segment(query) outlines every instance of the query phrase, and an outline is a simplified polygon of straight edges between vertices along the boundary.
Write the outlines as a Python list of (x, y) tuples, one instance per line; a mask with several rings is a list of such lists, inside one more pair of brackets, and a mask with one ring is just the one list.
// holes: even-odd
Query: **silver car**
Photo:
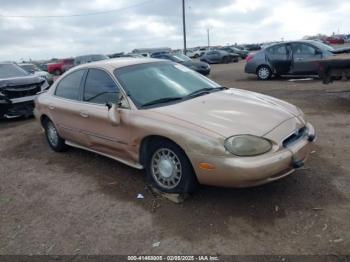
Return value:
[(304, 40), (302, 41), (284, 42), (271, 45), (253, 54), (248, 55), (246, 61), (245, 72), (249, 74), (256, 74), (259, 80), (269, 80), (273, 75), (277, 76), (284, 75), (318, 75), (318, 65), (317, 60), (323, 59), (333, 55), (334, 50), (332, 47), (316, 41), (308, 40)]

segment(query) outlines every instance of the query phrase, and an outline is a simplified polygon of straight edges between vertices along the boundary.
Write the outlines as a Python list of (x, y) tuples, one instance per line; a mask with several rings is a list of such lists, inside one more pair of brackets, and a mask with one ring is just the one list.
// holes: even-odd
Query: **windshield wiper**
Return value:
[(175, 101), (184, 99), (182, 98), (184, 97), (167, 97), (165, 98), (157, 99), (149, 102), (142, 105), (141, 107), (143, 107), (159, 104)]
[(203, 88), (193, 92), (186, 96), (189, 97), (195, 97), (208, 94), (214, 92), (229, 89), (226, 87), (224, 87), (220, 86), (222, 87), (208, 88)]

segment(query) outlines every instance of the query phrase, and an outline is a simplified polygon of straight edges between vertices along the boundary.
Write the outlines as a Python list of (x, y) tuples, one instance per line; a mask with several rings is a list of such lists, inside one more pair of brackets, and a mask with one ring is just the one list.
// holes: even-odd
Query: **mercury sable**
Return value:
[(55, 151), (64, 151), (67, 145), (84, 149), (112, 158), (133, 167), (146, 170), (147, 176), (154, 186), (166, 192), (191, 192), (200, 184), (228, 187), (243, 187), (254, 186), (274, 181), (284, 177), (301, 167), (308, 156), (315, 137), (314, 127), (307, 122), (301, 110), (293, 105), (275, 98), (252, 92), (242, 90), (225, 88), (188, 68), (168, 61), (152, 59), (121, 58), (85, 64), (71, 69), (58, 79), (47, 92), (40, 95), (36, 100), (35, 114), (44, 129), (49, 146)]

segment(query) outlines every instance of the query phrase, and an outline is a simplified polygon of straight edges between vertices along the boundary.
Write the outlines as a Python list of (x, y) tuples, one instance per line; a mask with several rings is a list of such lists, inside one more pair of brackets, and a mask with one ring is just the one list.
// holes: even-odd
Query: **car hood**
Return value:
[(199, 69), (203, 68), (201, 69), (206, 69), (210, 66), (208, 64), (204, 62), (194, 61), (186, 61), (182, 63), (183, 65), (192, 68), (190, 67), (194, 67)]
[(168, 106), (161, 107), (150, 109), (153, 111), (166, 116), (174, 118), (176, 120), (183, 121), (211, 131), (225, 137), (228, 137), (239, 134), (249, 134), (259, 136), (263, 136), (276, 127), (285, 121), (300, 115), (300, 111), (294, 106), (286, 102), (271, 97), (256, 93), (237, 89), (231, 89), (225, 91), (217, 92), (206, 95)]
[(40, 77), (32, 75), (29, 76), (19, 77), (10, 78), (0, 79), (0, 88), (13, 87), (26, 85), (37, 84), (44, 82), (44, 80)]

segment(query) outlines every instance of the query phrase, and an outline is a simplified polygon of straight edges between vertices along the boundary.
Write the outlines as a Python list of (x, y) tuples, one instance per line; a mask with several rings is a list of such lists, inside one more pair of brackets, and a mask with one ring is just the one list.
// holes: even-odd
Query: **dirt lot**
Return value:
[[(244, 61), (237, 64), (213, 66), (212, 78), (226, 86), (256, 91), (289, 101), (301, 107), (318, 132), (318, 139), (316, 147), (305, 167), (289, 177), (273, 184), (247, 189), (229, 189), (201, 187), (195, 195), (182, 204), (176, 204), (151, 194), (145, 185), (145, 179), (143, 173), (107, 158), (73, 148), (62, 154), (53, 153), (47, 145), (41, 130), (34, 119), (7, 121), (0, 122), (0, 254), (201, 254), (350, 254), (350, 83), (341, 82), (326, 86), (317, 80), (309, 81), (291, 82), (284, 78), (265, 82), (257, 81), (254, 76), (248, 76), (243, 73)], [(144, 194), (145, 199), (136, 199), (138, 193)], [(159, 247), (151, 247), (154, 242), (160, 242)]]

